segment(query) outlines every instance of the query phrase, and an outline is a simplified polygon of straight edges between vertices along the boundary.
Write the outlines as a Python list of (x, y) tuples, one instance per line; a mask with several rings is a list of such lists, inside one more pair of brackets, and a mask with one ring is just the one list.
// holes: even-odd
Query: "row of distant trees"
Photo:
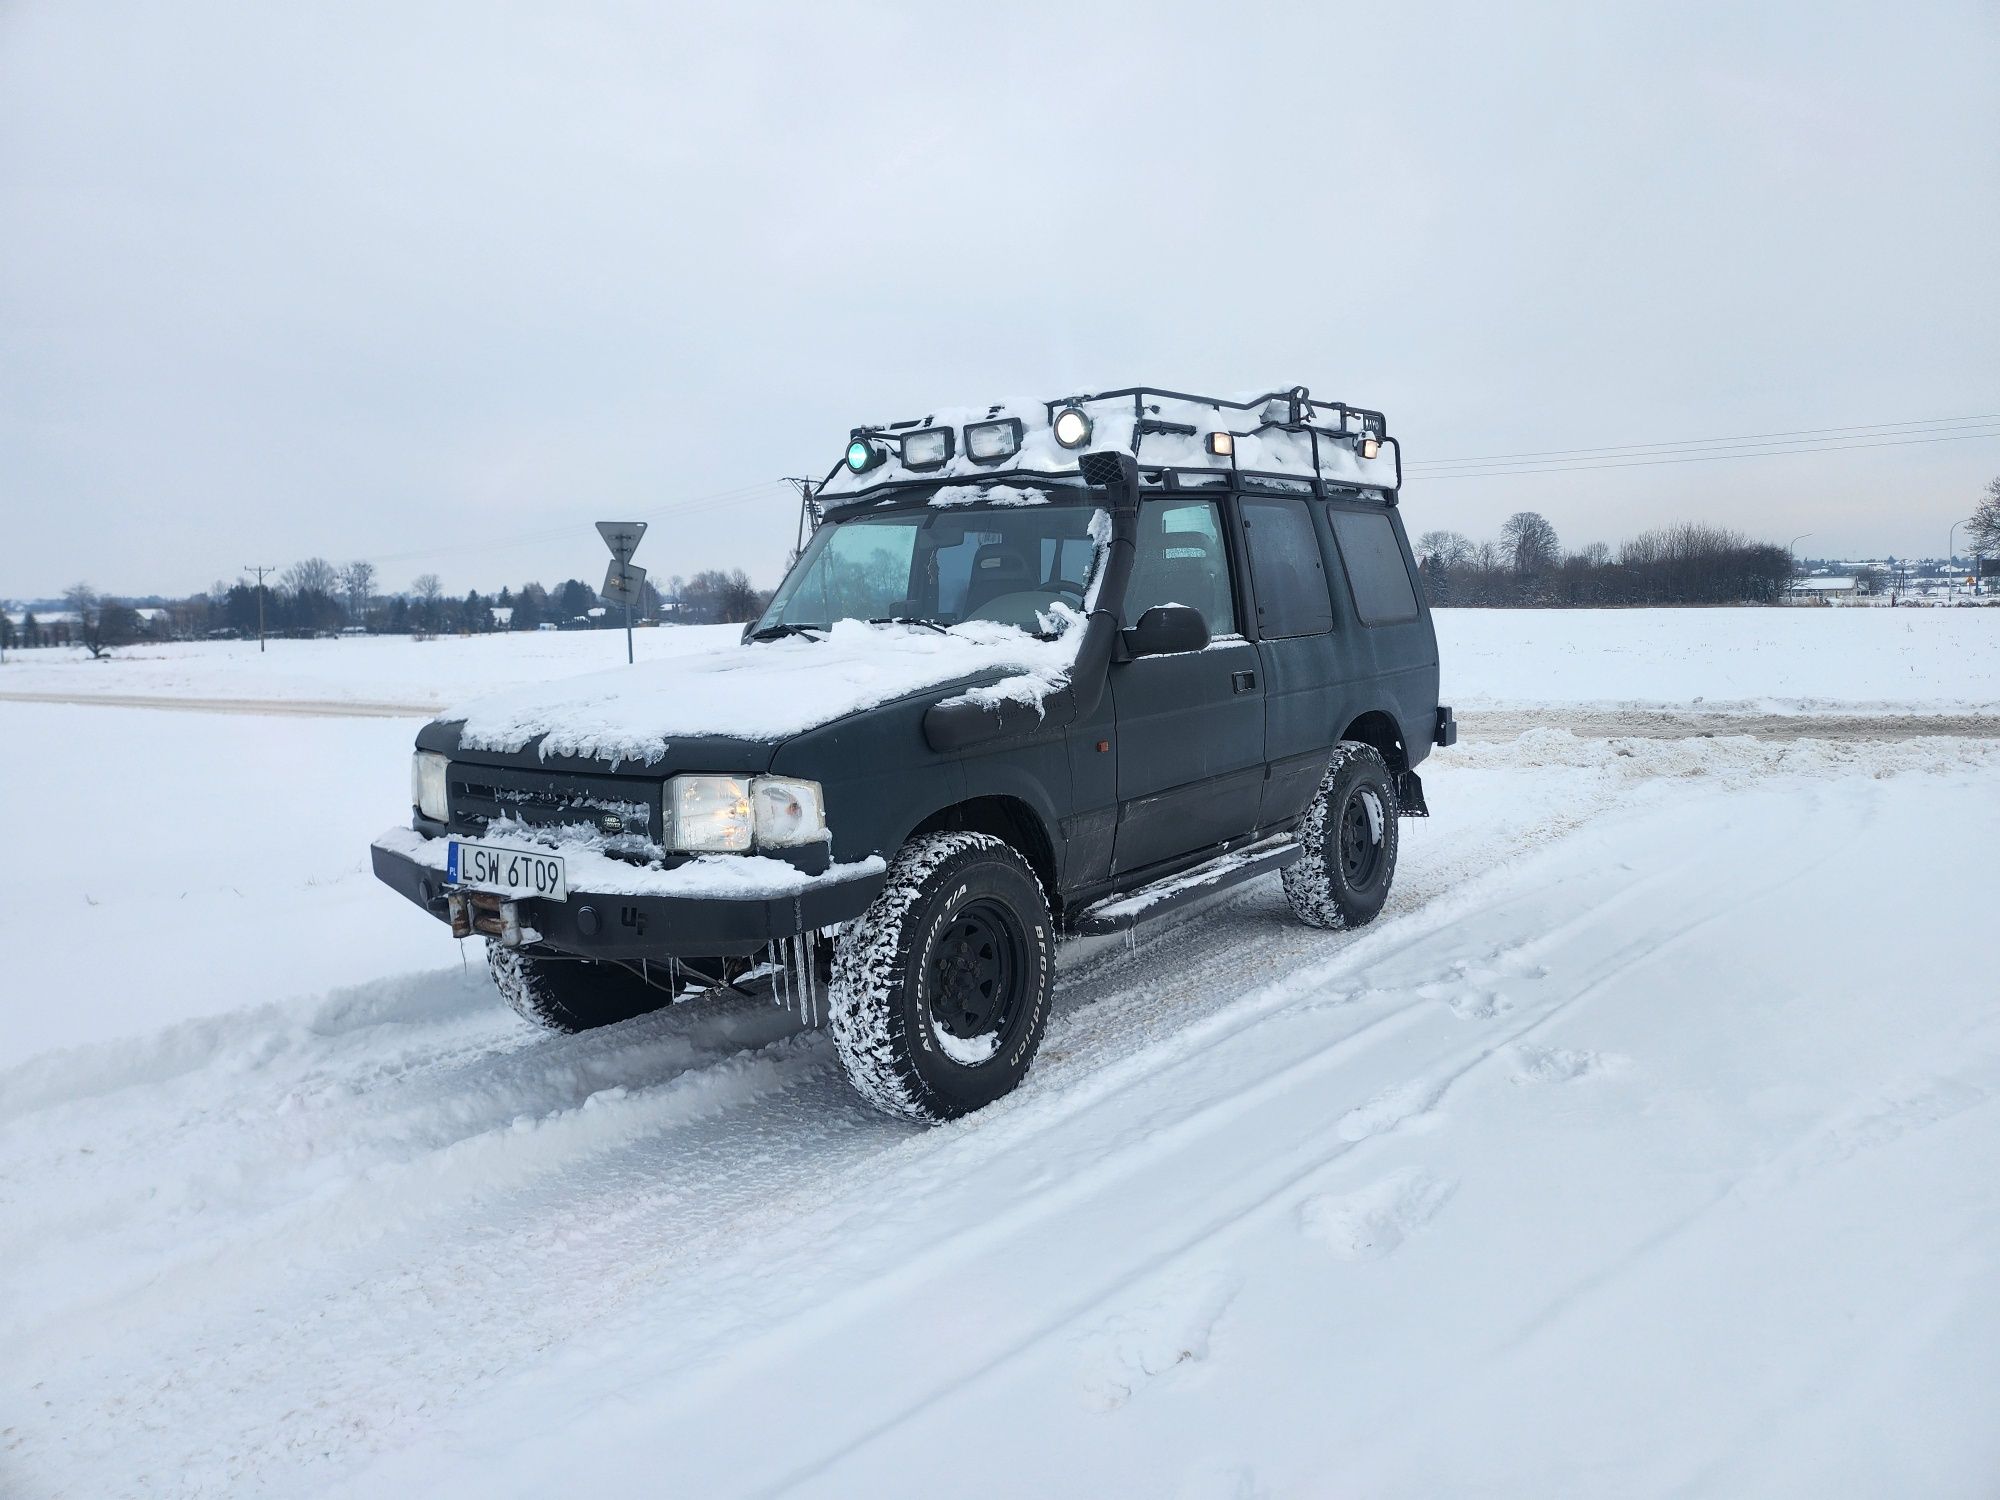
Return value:
[(1564, 551), (1554, 525), (1537, 512), (1519, 512), (1506, 519), (1497, 538), (1477, 543), (1457, 531), (1437, 530), (1420, 535), (1415, 548), (1429, 597), (1434, 604), (1473, 606), (1693, 605), (1777, 602), (1789, 583), (1793, 565), (1785, 549), (1725, 528), (1690, 522), (1648, 531), (1613, 548), (1599, 541), (1574, 552)]
[[(591, 612), (603, 603), (589, 583), (572, 577), (551, 588), (533, 581), (487, 594), (474, 589), (461, 597), (446, 593), (436, 573), (420, 574), (403, 592), (380, 592), (374, 565), (363, 560), (339, 567), (322, 558), (308, 558), (260, 584), (246, 578), (215, 583), (203, 594), (141, 602), (108, 597), (82, 582), (65, 591), (61, 610), (27, 613), (19, 626), (0, 614), (0, 647), (81, 645), (97, 656), (114, 646), (150, 638), (195, 639), (257, 636), (260, 626), (267, 636), (312, 637), (359, 628), (370, 633), (420, 636), (534, 630), (546, 624), (569, 629), (623, 625), (623, 609)], [(645, 585), (633, 616), (644, 623), (734, 623), (756, 618), (769, 598), (740, 570), (709, 570)]]

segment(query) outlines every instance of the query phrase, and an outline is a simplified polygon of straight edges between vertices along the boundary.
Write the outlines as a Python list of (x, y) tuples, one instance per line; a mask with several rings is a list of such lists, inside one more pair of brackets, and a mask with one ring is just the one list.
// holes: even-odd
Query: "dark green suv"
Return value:
[(1401, 454), (1380, 413), (1312, 399), (1303, 387), (1239, 402), (1140, 388), (853, 430), (844, 459), (817, 488), (812, 539), (741, 643), (492, 698), (436, 720), (418, 735), (411, 824), (375, 841), (377, 875), (464, 936), (484, 935), (501, 992), (530, 1019), (568, 1031), (615, 1022), (721, 986), (766, 983), (810, 1020), (825, 1018), (851, 1079), (879, 1107), (930, 1122), (978, 1109), (1021, 1081), (1045, 1030), (1059, 935), (1121, 930), (1273, 869), (1301, 920), (1330, 929), (1367, 923), (1381, 910), (1395, 873), (1398, 818), (1426, 812), (1416, 765), (1456, 730), (1437, 700), (1437, 647), (1397, 508)]

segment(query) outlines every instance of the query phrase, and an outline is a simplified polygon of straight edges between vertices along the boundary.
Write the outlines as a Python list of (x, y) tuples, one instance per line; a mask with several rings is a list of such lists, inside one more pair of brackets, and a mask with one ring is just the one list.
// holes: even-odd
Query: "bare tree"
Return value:
[(313, 557), (295, 563), (280, 576), (280, 587), (292, 595), (319, 594), (331, 597), (338, 591), (340, 584), (339, 572), (325, 558)]
[(435, 573), (424, 573), (413, 580), (412, 590), (421, 602), (420, 617), (420, 628), (427, 633), (435, 633), (438, 627), (439, 606), (438, 602), (442, 593), (441, 581)]
[(101, 659), (108, 655), (111, 648), (131, 641), (137, 633), (138, 617), (135, 610), (117, 601), (105, 599), (86, 583), (80, 582), (64, 591), (64, 601), (77, 617), (74, 640), (88, 649), (93, 659)]
[(738, 623), (754, 619), (763, 609), (764, 598), (741, 569), (726, 571), (710, 570), (697, 573), (686, 581), (682, 596), (689, 618), (699, 622)]
[(1968, 521), (1968, 531), (1974, 554), (1983, 557), (2000, 557), (2000, 477), (1996, 477), (1987, 484), (1985, 497), (1979, 504)]
[(1538, 575), (1556, 563), (1560, 556), (1560, 546), (1555, 527), (1537, 512), (1518, 512), (1508, 518), (1501, 528), (1501, 541), (1517, 574), (1527, 576)]
[(362, 622), (373, 601), (375, 589), (376, 571), (373, 564), (364, 560), (356, 560), (348, 564), (340, 573), (340, 586), (346, 597), (351, 620), (358, 624)]
[(1466, 567), (1474, 558), (1474, 546), (1462, 533), (1448, 530), (1433, 530), (1423, 533), (1418, 540), (1416, 550), (1420, 561), (1448, 570)]

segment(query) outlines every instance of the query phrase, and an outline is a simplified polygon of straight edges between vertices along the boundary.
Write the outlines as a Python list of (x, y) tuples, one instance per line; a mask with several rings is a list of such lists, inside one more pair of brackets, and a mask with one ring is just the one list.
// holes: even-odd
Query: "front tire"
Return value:
[(486, 947), (489, 971), (504, 1000), (523, 1018), (547, 1029), (572, 1033), (613, 1024), (658, 1010), (671, 1002), (672, 995), (619, 965), (509, 948), (490, 938)]
[(913, 838), (893, 859), (884, 891), (837, 940), (830, 991), (829, 1028), (847, 1075), (862, 1097), (883, 1111), (927, 1124), (960, 1117), (1007, 1094), (1025, 1077), (1046, 1028), (1053, 978), (1055, 929), (1041, 884), (1024, 858), (1005, 841), (982, 833), (940, 833)]
[(1360, 927), (1378, 916), (1393, 883), (1398, 849), (1398, 821), (1393, 779), (1379, 750), (1361, 742), (1341, 741), (1299, 831), (1304, 855), (1283, 871), (1283, 887), (1294, 912), (1306, 924), (1331, 931)]

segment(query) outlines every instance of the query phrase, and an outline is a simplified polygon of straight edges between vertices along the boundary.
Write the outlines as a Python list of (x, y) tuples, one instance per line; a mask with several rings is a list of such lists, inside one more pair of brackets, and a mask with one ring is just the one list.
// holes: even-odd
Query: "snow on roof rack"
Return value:
[(1128, 450), (1143, 468), (1169, 474), (1191, 471), (1311, 481), (1316, 489), (1363, 487), (1385, 491), (1391, 504), (1401, 482), (1400, 443), (1388, 434), (1382, 412), (1313, 398), (1304, 385), (1235, 400), (1139, 386), (1058, 398), (939, 410), (923, 418), (852, 429), (846, 456), (815, 490), (821, 504), (836, 508), (906, 487), (947, 481), (1076, 482), (1085, 451)]

